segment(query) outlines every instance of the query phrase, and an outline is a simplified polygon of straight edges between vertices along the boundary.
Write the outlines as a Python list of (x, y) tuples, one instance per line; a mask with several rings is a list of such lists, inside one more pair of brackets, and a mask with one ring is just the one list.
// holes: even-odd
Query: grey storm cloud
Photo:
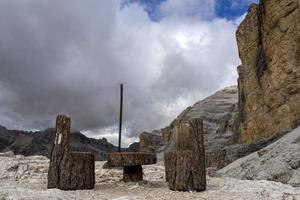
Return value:
[(124, 112), (125, 126), (128, 130), (125, 137), (135, 137), (140, 131), (160, 128), (167, 123), (189, 104), (226, 85), (235, 83), (235, 67), (239, 62), (234, 35), (237, 23), (221, 19), (205, 20), (185, 18), (180, 19), (166, 16), (160, 22), (152, 22), (145, 11), (137, 4), (132, 4), (120, 9), (120, 1), (68, 0), (63, 1), (53, 0), (1, 0), (0, 6), (0, 124), (13, 128), (42, 129), (53, 125), (53, 121), (57, 113), (66, 113), (71, 116), (74, 129), (94, 131), (96, 136), (99, 130), (116, 126), (118, 118), (119, 83), (125, 83), (125, 108)]

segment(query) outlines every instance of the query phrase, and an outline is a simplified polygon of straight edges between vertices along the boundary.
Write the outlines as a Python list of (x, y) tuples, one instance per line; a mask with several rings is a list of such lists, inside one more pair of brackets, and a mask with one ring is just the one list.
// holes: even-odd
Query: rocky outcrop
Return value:
[(207, 166), (221, 167), (225, 165), (226, 150), (224, 148), (232, 144), (235, 139), (234, 134), (236, 126), (236, 122), (238, 115), (238, 91), (236, 86), (232, 86), (217, 92), (213, 95), (204, 99), (204, 100), (198, 102), (184, 110), (169, 126), (164, 128), (160, 131), (156, 131), (152, 133), (142, 133), (140, 136), (140, 145), (142, 151), (159, 153), (173, 149), (173, 128), (182, 123), (187, 122), (192, 119), (203, 119), (204, 136), (204, 140), (206, 155), (206, 160)]
[(238, 92), (236, 85), (219, 91), (203, 100), (198, 102), (184, 110), (169, 126), (164, 128), (160, 131), (155, 131), (152, 133), (144, 133), (140, 135), (141, 151), (158, 153), (158, 159), (163, 159), (162, 153), (164, 152), (173, 150), (174, 143), (173, 140), (173, 128), (178, 125), (187, 122), (191, 119), (196, 118), (203, 119), (204, 135), (204, 141), (206, 157), (206, 167), (221, 168), (238, 159), (267, 146), (278, 139), (287, 132), (286, 131), (282, 131), (275, 136), (269, 139), (257, 141), (245, 144), (238, 143), (237, 127), (239, 119)]
[(139, 137), (140, 141), (139, 142), (139, 147), (140, 151), (145, 152), (152, 153), (156, 153), (161, 152), (164, 145), (163, 141), (162, 134), (161, 130), (155, 130), (150, 133), (146, 132), (141, 133)]
[(234, 141), (235, 123), (237, 119), (238, 115), (238, 92), (236, 86), (232, 86), (217, 92), (213, 95), (208, 97), (203, 100), (198, 102), (184, 111), (165, 129), (164, 128), (164, 133), (168, 132), (171, 136), (168, 137), (172, 138), (172, 131), (175, 126), (188, 121), (194, 118), (198, 118), (203, 119), (204, 136), (204, 140), (207, 166), (216, 166), (223, 165), (222, 163), (225, 157), (224, 147), (231, 145)]
[[(0, 127), (0, 152), (13, 151), (15, 154), (19, 154), (27, 156), (36, 155), (41, 155), (49, 157), (51, 148), (51, 143), (54, 129), (50, 128), (43, 131), (31, 132), (15, 130), (9, 130), (4, 127)], [(108, 153), (118, 151), (118, 147), (117, 147), (110, 143), (104, 138), (100, 139), (89, 138), (79, 132), (75, 132), (70, 134), (70, 146), (72, 151), (88, 152), (92, 152), (95, 156), (95, 160), (106, 160)], [(135, 146), (129, 149), (123, 149), (123, 151), (135, 151), (135, 149), (139, 147)]]
[(277, 141), (266, 147), (260, 150), (238, 160), (237, 160), (224, 168), (218, 171), (218, 175), (226, 177), (226, 176), (240, 179), (261, 180), (270, 180), (292, 185), (293, 186), (300, 187), (300, 127), (290, 132), (283, 137)]
[(140, 151), (140, 147), (139, 142), (135, 142), (131, 144), (130, 144), (128, 148), (128, 151), (131, 152), (139, 152)]
[(193, 106), (189, 107), (180, 114), (167, 128), (171, 129), (175, 126), (194, 118), (202, 118), (204, 125), (204, 129), (207, 134), (213, 133), (213, 134), (217, 140), (216, 136), (226, 132), (228, 136), (231, 136), (233, 132), (234, 126), (235, 121), (237, 116), (237, 112), (238, 92), (236, 86), (232, 86), (223, 89), (208, 97), (203, 100), (196, 103)]
[(282, 131), (296, 127), (300, 121), (300, 25), (299, 21), (300, 17), (300, 0), (261, 0), (259, 5), (252, 4), (249, 9), (246, 17), (237, 30), (237, 39), (242, 65), (238, 67), (239, 78), (238, 82), (239, 94), (239, 142), (244, 143), (250, 143), (272, 138)]

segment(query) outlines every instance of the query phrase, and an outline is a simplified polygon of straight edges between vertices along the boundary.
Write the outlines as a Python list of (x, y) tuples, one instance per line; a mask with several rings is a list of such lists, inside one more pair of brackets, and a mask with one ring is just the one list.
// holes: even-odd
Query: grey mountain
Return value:
[[(51, 148), (51, 143), (54, 129), (50, 128), (43, 131), (30, 132), (18, 130), (9, 130), (2, 126), (0, 126), (0, 152), (12, 151), (16, 154), (21, 154), (26, 156), (37, 155), (43, 155), (49, 157), (50, 152)], [(110, 143), (104, 138), (100, 139), (89, 138), (79, 132), (75, 132), (70, 134), (70, 144), (73, 151), (85, 151), (94, 153), (96, 160), (105, 160), (108, 153), (117, 151), (119, 149), (117, 147)], [(137, 147), (136, 145), (132, 145), (132, 147), (127, 148), (122, 151), (136, 151)]]

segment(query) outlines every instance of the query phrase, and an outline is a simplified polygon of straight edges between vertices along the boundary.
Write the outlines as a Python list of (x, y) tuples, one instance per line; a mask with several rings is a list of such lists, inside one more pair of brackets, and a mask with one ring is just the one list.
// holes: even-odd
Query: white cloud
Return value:
[(188, 1), (168, 0), (161, 8), (165, 17), (159, 22), (152, 22), (145, 11), (137, 4), (131, 4), (120, 9), (119, 1), (78, 1), (54, 1), (40, 2), (33, 0), (26, 0), (24, 5), (17, 5), (17, 0), (5, 0), (0, 2), (0, 27), (2, 31), (0, 38), (0, 85), (12, 95), (5, 96), (2, 89), (0, 93), (0, 104), (7, 109), (0, 111), (0, 124), (13, 128), (39, 129), (52, 126), (56, 113), (68, 113), (72, 117), (74, 129), (85, 130), (86, 134), (99, 138), (105, 136), (115, 143), (117, 134), (115, 128), (118, 122), (118, 89), (121, 82), (125, 83), (124, 131), (123, 146), (135, 140), (140, 132), (160, 128), (166, 125), (186, 107), (223, 87), (236, 83), (236, 67), (239, 61), (235, 38), (236, 22), (213, 18), (214, 1)]
[[(119, 135), (118, 128), (117, 126), (111, 126), (113, 127), (109, 127), (96, 130), (92, 130), (82, 131), (82, 133), (86, 135), (88, 137), (92, 137), (98, 139), (106, 138), (108, 141), (116, 146), (118, 146), (119, 139)], [(122, 131), (121, 146), (124, 147), (128, 147), (131, 143), (140, 141), (138, 136), (134, 137), (135, 136), (130, 137), (126, 137), (126, 135), (128, 132), (128, 131), (125, 126), (125, 128)]]

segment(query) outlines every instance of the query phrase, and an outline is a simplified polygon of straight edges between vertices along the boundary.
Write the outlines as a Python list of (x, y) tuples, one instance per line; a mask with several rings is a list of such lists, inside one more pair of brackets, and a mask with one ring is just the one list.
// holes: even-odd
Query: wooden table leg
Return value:
[(135, 182), (142, 181), (143, 179), (143, 170), (141, 165), (137, 165), (139, 166), (125, 166), (123, 172), (123, 178), (124, 182)]

